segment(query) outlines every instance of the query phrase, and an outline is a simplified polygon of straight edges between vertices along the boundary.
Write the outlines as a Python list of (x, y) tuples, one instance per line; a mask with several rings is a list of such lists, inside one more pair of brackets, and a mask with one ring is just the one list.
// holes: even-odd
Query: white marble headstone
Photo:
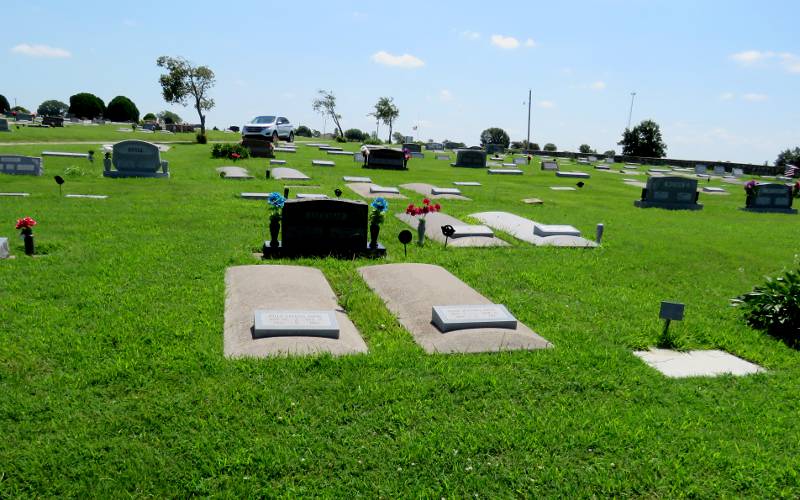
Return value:
[(308, 336), (332, 338), (339, 338), (339, 327), (334, 310), (255, 310), (253, 336), (256, 338), (286, 336)]
[(457, 330), (479, 328), (499, 328), (516, 329), (517, 321), (502, 304), (484, 304), (482, 305), (449, 305), (445, 306), (437, 305), (432, 306), (432, 323), (442, 332)]

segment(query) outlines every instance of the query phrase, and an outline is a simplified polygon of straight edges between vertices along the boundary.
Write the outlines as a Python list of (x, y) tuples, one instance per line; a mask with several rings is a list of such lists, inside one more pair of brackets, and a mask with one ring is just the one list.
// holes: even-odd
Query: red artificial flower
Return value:
[(415, 215), (422, 215), (423, 213), (423, 209), (419, 207), (416, 207), (415, 211)]
[(425, 205), (422, 209), (423, 214), (428, 214), (430, 211), (430, 209), (428, 205)]
[(240, 154), (236, 153), (232, 153), (231, 156), (231, 157), (236, 159), (240, 158)]
[(440, 211), (441, 209), (441, 205), (437, 203), (434, 205), (435, 211)]
[(25, 218), (18, 219), (16, 223), (15, 229), (19, 230), (20, 229), (26, 229), (31, 228), (37, 224), (35, 220), (30, 217), (23, 217)]
[(429, 199), (425, 198), (424, 200), (423, 198), (423, 204), (428, 205), (431, 203)]

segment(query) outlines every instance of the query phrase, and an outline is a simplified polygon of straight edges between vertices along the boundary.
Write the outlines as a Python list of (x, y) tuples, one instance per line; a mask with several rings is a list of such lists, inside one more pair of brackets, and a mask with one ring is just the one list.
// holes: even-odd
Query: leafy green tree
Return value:
[(616, 152), (613, 150), (608, 150), (604, 152), (605, 157), (606, 156), (608, 156), (612, 157), (616, 155)]
[(554, 152), (558, 150), (555, 144), (551, 143), (547, 143), (544, 147), (544, 151), (550, 152)]
[(531, 143), (530, 146), (530, 150), (535, 151), (540, 151), (541, 149), (538, 143)]
[(332, 91), (318, 90), (319, 97), (313, 101), (312, 106), (313, 110), (321, 114), (330, 116), (334, 122), (338, 131), (339, 136), (343, 136), (344, 134), (340, 123), (341, 115), (336, 112), (336, 98)]
[(6, 113), (10, 111), (10, 105), (6, 97), (2, 95), (0, 95), (0, 113)]
[(388, 139), (391, 142), (392, 134), (393, 122), (399, 117), (399, 110), (393, 102), (393, 98), (387, 97), (380, 97), (378, 101), (375, 105), (375, 111), (369, 114), (385, 124), (389, 126)]
[(403, 143), (405, 138), (404, 134), (403, 134), (399, 132), (394, 132), (391, 139), (390, 144), (393, 140), (394, 143), (401, 144)]
[(800, 166), (800, 147), (795, 147), (793, 150), (789, 148), (779, 154), (775, 162), (776, 166), (784, 167), (788, 165)]
[(306, 137), (312, 137), (312, 132), (310, 128), (304, 125), (299, 125), (295, 131), (295, 135), (297, 136)]
[(359, 142), (363, 141), (365, 137), (369, 137), (369, 135), (363, 132), (359, 129), (349, 129), (345, 131), (344, 136), (348, 141), (355, 142)]
[(186, 105), (190, 101), (200, 117), (200, 135), (205, 136), (206, 131), (205, 124), (206, 116), (204, 112), (213, 108), (215, 104), (213, 99), (207, 95), (215, 83), (215, 76), (213, 71), (206, 66), (195, 66), (185, 59), (180, 57), (161, 56), (157, 60), (157, 66), (167, 69), (167, 73), (160, 76), (159, 80), (162, 90), (162, 96), (167, 103)]
[(82, 118), (90, 119), (102, 117), (105, 111), (105, 104), (100, 98), (90, 93), (78, 93), (70, 97), (69, 113), (74, 116)]
[(179, 124), (183, 122), (181, 117), (175, 113), (170, 111), (165, 110), (157, 114), (157, 117), (161, 120), (166, 124)]
[(37, 110), (37, 115), (48, 116), (62, 116), (68, 111), (69, 107), (67, 104), (57, 100), (46, 100), (40, 104)]
[(11, 111), (14, 112), (19, 112), (27, 114), (31, 112), (26, 108), (18, 105), (11, 108)]
[(587, 154), (596, 153), (596, 151), (591, 148), (588, 144), (581, 144), (579, 148), (579, 153), (583, 154)]
[(156, 115), (153, 113), (146, 113), (142, 118), (143, 121), (156, 121), (157, 119)]
[(494, 127), (484, 130), (480, 135), (480, 143), (483, 148), (488, 144), (499, 144), (508, 149), (510, 142), (510, 137), (503, 129)]
[(138, 109), (134, 103), (128, 98), (124, 96), (116, 96), (109, 102), (104, 116), (111, 121), (120, 122), (138, 122), (140, 114)]
[(631, 130), (626, 128), (623, 134), (622, 140), (618, 144), (623, 146), (623, 155), (644, 157), (659, 158), (666, 156), (666, 151), (667, 147), (662, 138), (661, 132), (658, 124), (651, 120), (645, 120)]

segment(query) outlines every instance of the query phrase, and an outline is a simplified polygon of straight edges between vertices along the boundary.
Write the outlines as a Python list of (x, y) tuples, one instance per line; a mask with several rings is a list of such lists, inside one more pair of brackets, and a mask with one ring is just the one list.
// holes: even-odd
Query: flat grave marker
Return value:
[(479, 182), (471, 181), (454, 181), (453, 184), (459, 186), (479, 186), (483, 185)]
[(489, 304), (485, 305), (455, 305), (443, 306), (433, 305), (432, 310), (432, 323), (442, 332), (447, 332), (458, 330), (480, 328), (495, 328), (516, 329), (517, 321), (502, 304)]
[(555, 174), (557, 177), (574, 178), (590, 178), (590, 174), (583, 172), (560, 171), (556, 171)]
[(334, 161), (320, 160), (312, 160), (312, 166), (335, 167), (335, 163)]
[(275, 167), (270, 172), (270, 176), (275, 179), (298, 180), (310, 180), (310, 177), (298, 170), (290, 168), (282, 167)]
[(359, 183), (372, 183), (372, 182), (371, 178), (367, 177), (351, 176), (344, 176), (342, 180), (346, 182)]
[(713, 350), (681, 352), (663, 349), (653, 349), (646, 351), (635, 351), (634, 354), (648, 365), (670, 378), (701, 377), (712, 377), (724, 375), (740, 376), (764, 372), (763, 368), (742, 359), (720, 350)]
[(493, 175), (523, 175), (524, 171), (517, 169), (505, 168), (507, 169), (488, 169), (486, 173)]
[(253, 179), (253, 177), (245, 168), (232, 166), (225, 166), (216, 168), (216, 172), (218, 173), (221, 178), (225, 179), (238, 180)]

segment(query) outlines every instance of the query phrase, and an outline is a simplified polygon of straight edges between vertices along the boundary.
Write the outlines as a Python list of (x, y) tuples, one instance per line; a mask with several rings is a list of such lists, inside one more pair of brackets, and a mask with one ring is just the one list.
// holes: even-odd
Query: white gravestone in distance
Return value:
[[(104, 176), (113, 178), (132, 177), (166, 178), (170, 176), (168, 162), (160, 159), (160, 151), (157, 145), (148, 142), (136, 140), (126, 140), (113, 145), (112, 160), (104, 160)], [(111, 170), (112, 163), (116, 170)]]
[(467, 181), (456, 181), (452, 184), (459, 186), (481, 186), (481, 182)]
[(255, 310), (253, 337), (257, 338), (287, 336), (307, 336), (333, 338), (339, 338), (339, 328), (334, 311), (288, 310)]
[(331, 161), (321, 160), (312, 160), (312, 165), (315, 166), (335, 167), (335, 162)]
[(523, 171), (518, 169), (513, 169), (508, 168), (504, 169), (487, 169), (488, 174), (501, 175), (523, 175)]
[(349, 176), (344, 176), (343, 179), (345, 182), (360, 183), (372, 183), (372, 182), (371, 178), (367, 177)]
[(430, 192), (434, 195), (448, 194), (453, 195), (460, 195), (461, 191), (457, 188), (447, 188), (433, 187)]
[(488, 237), (490, 238), (494, 236), (493, 230), (487, 226), (483, 225), (453, 225), (454, 233), (451, 237), (453, 238), (472, 237)]
[(2, 237), (4, 238), (0, 238), (0, 259), (5, 259), (10, 257), (10, 253), (8, 241), (8, 238)]
[(370, 193), (376, 193), (381, 194), (379, 193), (394, 194), (399, 194), (399, 189), (396, 187), (387, 187), (372, 185), (370, 188)]
[(517, 321), (502, 304), (485, 304), (483, 305), (450, 305), (446, 306), (438, 305), (432, 306), (432, 323), (442, 332), (478, 328), (497, 328), (516, 329)]

